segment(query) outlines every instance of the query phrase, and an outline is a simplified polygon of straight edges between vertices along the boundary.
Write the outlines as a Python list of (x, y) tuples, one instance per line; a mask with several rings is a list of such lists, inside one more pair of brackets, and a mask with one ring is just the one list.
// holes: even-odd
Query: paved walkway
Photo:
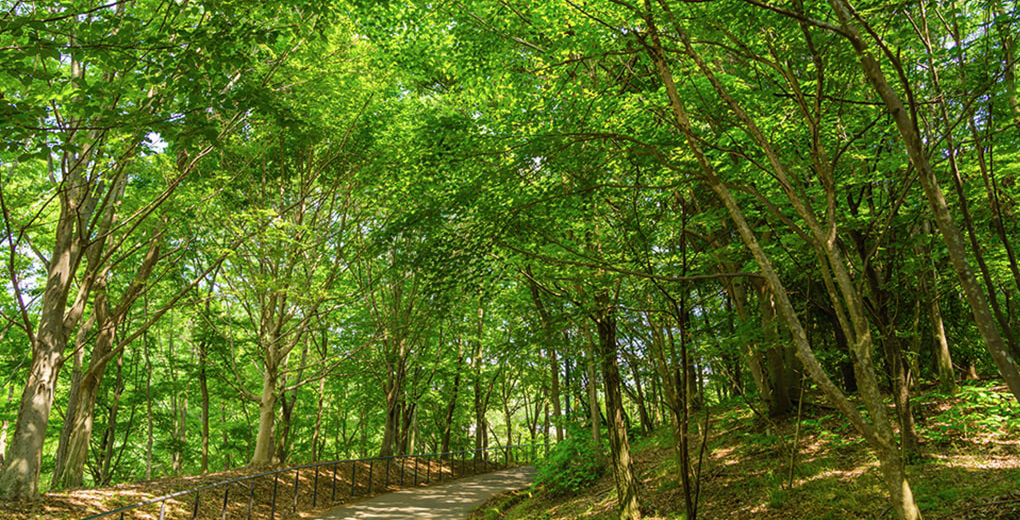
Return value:
[(324, 520), (369, 519), (409, 519), (462, 520), (491, 497), (505, 491), (524, 488), (530, 485), (534, 472), (534, 467), (520, 467), (461, 479), (433, 486), (408, 489), (385, 494), (334, 508), (317, 518)]

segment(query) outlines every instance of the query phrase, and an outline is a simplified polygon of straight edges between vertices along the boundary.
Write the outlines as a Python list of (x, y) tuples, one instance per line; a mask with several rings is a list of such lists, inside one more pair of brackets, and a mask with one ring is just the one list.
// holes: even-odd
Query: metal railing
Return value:
[[(121, 519), (142, 515), (152, 517), (157, 506), (159, 520), (170, 518), (263, 518), (276, 519), (277, 515), (294, 514), (300, 509), (325, 507), (373, 494), (373, 484), (381, 484), (383, 492), (394, 487), (403, 487), (406, 482), (415, 486), (498, 470), (524, 462), (534, 462), (538, 457), (537, 448), (549, 449), (549, 443), (504, 446), (439, 453), (327, 461), (300, 465), (227, 480), (169, 494), (86, 517), (86, 520), (114, 517)], [(260, 499), (271, 494), (267, 502)], [(293, 481), (289, 479), (289, 472), (293, 472)]]

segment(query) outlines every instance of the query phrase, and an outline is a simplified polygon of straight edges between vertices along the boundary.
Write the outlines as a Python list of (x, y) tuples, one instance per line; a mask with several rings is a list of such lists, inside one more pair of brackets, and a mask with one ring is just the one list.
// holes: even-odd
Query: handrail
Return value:
[[(88, 516), (83, 520), (90, 520), (108, 517), (119, 514), (122, 520), (125, 512), (151, 505), (161, 504), (159, 519), (164, 519), (166, 501), (191, 494), (196, 495), (192, 517), (197, 519), (199, 502), (202, 491), (222, 487), (224, 491), (222, 515), (226, 518), (227, 500), (230, 485), (274, 475), (274, 490), (270, 518), (275, 517), (276, 505), (276, 490), (280, 474), (295, 470), (294, 499), (294, 506), (296, 510), (298, 482), (301, 469), (316, 468), (313, 508), (315, 506), (318, 483), (318, 468), (325, 466), (333, 466), (333, 495), (330, 502), (335, 500), (337, 466), (342, 463), (352, 463), (351, 490), (350, 497), (354, 498), (356, 489), (355, 474), (357, 467), (353, 464), (369, 462), (369, 473), (365, 495), (371, 494), (374, 461), (387, 461), (386, 473), (387, 477), (386, 488), (389, 488), (389, 460), (415, 458), (415, 474), (414, 485), (418, 485), (418, 474), (417, 463), (419, 459), (438, 459), (441, 465), (444, 457), (453, 456), (450, 467), (451, 473), (455, 473), (456, 456), (471, 453), (498, 451), (504, 452), (504, 467), (509, 467), (511, 451), (524, 448), (549, 447), (549, 443), (527, 444), (481, 448), (435, 453), (382, 456), (308, 463), (235, 478), (180, 491)], [(249, 487), (245, 487), (251, 491), (248, 507), (248, 517), (251, 518), (254, 483)], [(471, 469), (473, 473), (477, 473), (477, 456)], [(401, 487), (403, 484), (403, 476), (406, 471), (401, 464)], [(431, 464), (425, 482), (430, 483)], [(465, 460), (461, 460), (461, 473), (463, 473)], [(497, 456), (496, 468), (500, 467)], [(438, 474), (442, 481), (442, 472)]]

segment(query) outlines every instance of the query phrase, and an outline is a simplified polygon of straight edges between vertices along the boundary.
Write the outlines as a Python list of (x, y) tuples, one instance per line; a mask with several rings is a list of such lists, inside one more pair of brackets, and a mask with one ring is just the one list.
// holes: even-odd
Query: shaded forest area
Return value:
[(696, 433), (704, 412), (719, 402), (739, 402), (749, 421), (786, 421), (810, 395), (848, 425), (873, 457), (890, 516), (920, 519), (928, 487), (917, 464), (945, 450), (920, 423), (932, 413), (917, 404), (926, 391), (952, 397), (961, 379), (994, 378), (1004, 385), (1003, 434), (1015, 436), (1020, 380), (1020, 263), (1016, 256), (1020, 121), (1016, 84), (1017, 4), (1006, 0), (873, 2), (834, 0), (609, 1), (318, 2), (297, 0), (45, 1), (0, 1), (0, 239), (6, 290), (0, 298), (0, 499), (32, 501), (47, 491), (335, 458), (402, 455), (591, 437), (596, 447), (606, 438), (617, 514), (632, 520), (643, 512), (630, 441), (664, 426), (673, 434), (680, 514), (696, 518), (706, 441)]

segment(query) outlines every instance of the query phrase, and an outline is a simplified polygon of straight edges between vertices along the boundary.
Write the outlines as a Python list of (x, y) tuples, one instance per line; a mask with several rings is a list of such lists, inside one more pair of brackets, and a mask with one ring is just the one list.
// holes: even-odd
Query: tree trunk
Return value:
[[(862, 397), (874, 423), (866, 422), (858, 411), (830, 380), (808, 342), (806, 333), (784, 287), (729, 189), (717, 175), (694, 133), (679, 95), (659, 39), (652, 14), (645, 15), (652, 45), (650, 52), (666, 91), (677, 127), (682, 131), (706, 181), (724, 204), (742, 239), (754, 257), (776, 299), (777, 309), (787, 323), (805, 370), (834, 405), (861, 433), (878, 454), (894, 510), (899, 517), (905, 520), (915, 520), (921, 518), (913, 498), (885, 414), (882, 401), (873, 380), (874, 371), (870, 363), (867, 324), (862, 322), (859, 311), (854, 313), (852, 330), (860, 333), (852, 348), (858, 358), (855, 363), (858, 379), (862, 380)], [(859, 307), (852, 284), (848, 287), (845, 273), (837, 272), (838, 283), (845, 294), (848, 305), (853, 311)], [(704, 65), (692, 51), (686, 33), (677, 25), (676, 30), (688, 52), (717, 89), (721, 88)], [(832, 269), (844, 268), (835, 250), (825, 251)], [(749, 128), (758, 140), (762, 137), (759, 130), (748, 123)], [(733, 105), (733, 110), (743, 118), (747, 116)], [(733, 99), (725, 99), (732, 107)]]
[(559, 364), (556, 351), (552, 344), (553, 338), (557, 335), (554, 329), (551, 317), (542, 300), (539, 287), (533, 277), (530, 266), (526, 266), (525, 272), (532, 298), (537, 309), (543, 326), (543, 339), (547, 346), (546, 350), (548, 355), (550, 372), (550, 399), (552, 403), (552, 421), (556, 428), (558, 441), (563, 441), (563, 427), (560, 402)]
[(845, 0), (829, 0), (831, 5), (857, 54), (864, 74), (882, 100), (896, 125), (921, 184), (938, 228), (943, 237), (953, 266), (972, 311), (974, 321), (1000, 373), (1016, 399), (1020, 400), (1020, 370), (1009, 348), (998, 331), (996, 321), (992, 315), (986, 295), (982, 291), (967, 259), (963, 238), (949, 211), (947, 203), (924, 148), (924, 144), (916, 124), (911, 118), (911, 113), (888, 83), (870, 47), (863, 39), (858, 31), (852, 9)]
[(326, 378), (319, 378), (318, 397), (316, 411), (316, 416), (312, 439), (312, 462), (316, 462), (322, 459), (322, 455), (319, 443), (321, 435), (321, 431), (325, 397), (325, 384)]
[[(145, 372), (146, 411), (147, 423), (147, 436), (145, 462), (145, 480), (151, 480), (153, 475), (152, 469), (154, 437), (154, 424), (152, 386), (152, 379), (153, 369), (149, 353), (148, 333), (143, 335), (143, 353)], [(145, 309), (147, 314), (148, 305), (146, 301)]]
[(70, 385), (68, 392), (68, 403), (54, 460), (54, 469), (50, 488), (59, 489), (65, 486), (60, 482), (65, 473), (64, 469), (67, 461), (70, 438), (75, 427), (75, 415), (78, 411), (78, 402), (81, 395), (81, 385), (85, 371), (83, 366), (85, 343), (93, 328), (95, 320), (91, 319), (85, 322), (77, 334)]
[(255, 467), (262, 467), (271, 465), (273, 461), (274, 436), (273, 431), (276, 409), (276, 402), (277, 398), (275, 369), (266, 368), (263, 374), (263, 383), (259, 403), (259, 421), (255, 447), (249, 465)]
[(616, 335), (616, 322), (615, 313), (608, 294), (604, 292), (597, 295), (595, 301), (597, 307), (594, 316), (598, 337), (597, 349), (601, 362), (605, 388), (609, 438), (621, 519), (641, 519), (641, 514), (638, 499), (637, 480), (635, 476), (630, 451), (622, 400), (621, 383), (617, 359), (618, 349)]
[(15, 429), (0, 477), (0, 497), (9, 500), (33, 500), (38, 498), (42, 458), (42, 450), (54, 397), (55, 388), (62, 361), (62, 353), (67, 341), (64, 314), (73, 271), (72, 262), (72, 241), (74, 212), (62, 206), (61, 216), (57, 225), (57, 244), (51, 257), (46, 286), (41, 303), (42, 309), (37, 333), (31, 346), (32, 358), (26, 382), (21, 396)]
[[(0, 423), (0, 467), (2, 467), (7, 449), (8, 430), (9, 422), (5, 417)], [(13, 384), (8, 387), (6, 401), (8, 404), (14, 399), (14, 386)]]
[(209, 408), (209, 393), (207, 379), (207, 354), (208, 344), (204, 341), (200, 341), (198, 346), (199, 382), (201, 397), (201, 427), (202, 431), (201, 438), (201, 449), (200, 474), (207, 474), (209, 462), (209, 450), (210, 434), (209, 421), (210, 417)]
[(790, 397), (784, 357), (777, 330), (776, 311), (773, 296), (768, 290), (765, 283), (761, 283), (755, 288), (760, 311), (765, 341), (765, 355), (767, 375), (766, 382), (770, 417), (777, 417), (789, 413), (792, 408), (792, 402)]
[[(123, 349), (117, 358), (112, 404), (111, 402), (108, 425), (104, 433), (103, 454), (100, 477), (97, 481), (97, 485), (108, 486), (112, 481), (112, 476), (114, 453), (114, 445), (116, 440), (117, 422), (119, 411), (120, 399), (124, 390), (123, 377), (123, 362), (124, 354)], [(131, 418), (129, 420), (125, 435), (126, 437), (131, 425)]]
[(441, 444), (440, 452), (443, 458), (448, 458), (447, 454), (450, 450), (450, 446), (453, 420), (457, 404), (461, 379), (461, 366), (463, 365), (464, 353), (462, 340), (458, 339), (458, 354), (452, 391), (446, 406), (442, 427)]
[(380, 450), (380, 457), (394, 456), (396, 450), (400, 425), (400, 411), (404, 396), (404, 381), (406, 373), (406, 369), (408, 350), (405, 337), (399, 336), (387, 339), (391, 343), (388, 347), (387, 372), (383, 387), (386, 408), (384, 429), (384, 433)]
[(291, 440), (290, 436), (292, 424), (293, 412), (296, 405), (299, 387), (301, 383), (309, 349), (308, 342), (304, 342), (299, 362), (299, 367), (293, 378), (295, 382), (288, 395), (286, 374), (282, 379), (279, 399), (281, 403), (281, 420), (279, 425), (276, 429), (276, 446), (273, 452), (273, 462), (282, 465), (290, 459)]
[(488, 439), (488, 425), (486, 417), (486, 412), (488, 401), (486, 392), (484, 388), (484, 379), (482, 373), (483, 364), (482, 355), (482, 337), (484, 322), (484, 310), (479, 303), (475, 345), (475, 350), (472, 362), (474, 373), (474, 402), (475, 430), (474, 455), (476, 459), (485, 460), (487, 455)]
[(593, 442), (597, 445), (601, 445), (601, 432), (600, 405), (598, 400), (597, 377), (596, 367), (597, 363), (597, 346), (595, 340), (592, 336), (588, 326), (582, 324), (581, 329), (588, 345), (587, 352), (587, 376), (588, 380), (587, 391), (587, 399), (589, 411), (589, 417)]
[(227, 448), (229, 441), (227, 423), (227, 415), (226, 402), (221, 400), (221, 421), (222, 440), (221, 438), (222, 446), (221, 450), (224, 452), (224, 471), (231, 469), (231, 459), (230, 452)]
[[(938, 376), (938, 384), (940, 392), (952, 396), (956, 391), (956, 377), (944, 324), (942, 317), (939, 293), (937, 289), (936, 272), (934, 266), (924, 266), (920, 278), (921, 293), (932, 330), (932, 349), (935, 354), (936, 371)], [(917, 247), (917, 254), (923, 258), (930, 258), (930, 252), (927, 247)], [(930, 234), (930, 222), (924, 221), (922, 231), (925, 235)]]
[(557, 441), (562, 441), (564, 437), (564, 423), (561, 410), (560, 399), (559, 363), (557, 357), (556, 349), (551, 346), (548, 349), (548, 355), (550, 367), (550, 399), (552, 403), (552, 420), (556, 428)]
[(639, 419), (643, 433), (648, 434), (654, 429), (649, 413), (645, 397), (646, 390), (642, 388), (642, 378), (635, 359), (628, 361), (634, 383), (634, 394), (632, 398), (638, 407)]
[(395, 455), (400, 421), (401, 389), (396, 381), (388, 385), (385, 393), (385, 404), (386, 408), (385, 412), (383, 437), (379, 457), (386, 457)]

